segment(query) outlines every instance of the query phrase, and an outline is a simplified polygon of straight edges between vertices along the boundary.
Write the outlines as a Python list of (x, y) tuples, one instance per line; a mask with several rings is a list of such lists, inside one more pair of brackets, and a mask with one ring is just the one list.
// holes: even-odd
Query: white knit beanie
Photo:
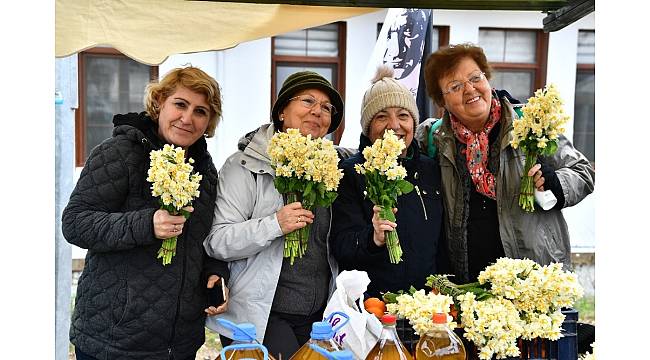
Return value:
[(364, 95), (361, 110), (361, 124), (362, 132), (365, 136), (369, 136), (369, 131), (372, 119), (376, 114), (384, 109), (391, 107), (400, 107), (409, 111), (414, 120), (414, 130), (419, 122), (419, 113), (415, 98), (412, 94), (409, 89), (393, 78), (393, 69), (385, 65), (382, 65), (377, 68), (377, 72), (370, 86), (366, 91)]

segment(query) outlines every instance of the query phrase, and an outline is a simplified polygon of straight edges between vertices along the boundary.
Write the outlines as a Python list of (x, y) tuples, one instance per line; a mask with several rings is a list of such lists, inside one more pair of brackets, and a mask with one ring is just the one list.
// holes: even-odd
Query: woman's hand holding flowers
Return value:
[(293, 202), (282, 207), (276, 214), (277, 220), (281, 228), (283, 235), (286, 235), (298, 229), (305, 227), (309, 222), (309, 224), (313, 223), (314, 215), (311, 211), (303, 208), (301, 202)]
[[(397, 224), (394, 222), (387, 220), (381, 219), (380, 215), (381, 207), (375, 205), (373, 208), (373, 214), (372, 221), (374, 232), (373, 236), (373, 240), (376, 246), (381, 247), (385, 246), (386, 239), (385, 236), (385, 231), (395, 231)], [(397, 208), (392, 208), (394, 215), (397, 211)]]
[(531, 177), (533, 177), (534, 187), (539, 191), (544, 191), (544, 187), (545, 179), (541, 170), (541, 164), (538, 163), (533, 166), (529, 171), (527, 175)]
[[(163, 240), (176, 236), (177, 237), (181, 235), (186, 218), (182, 215), (171, 215), (167, 210), (159, 209), (154, 213), (153, 220), (155, 238)], [(193, 206), (187, 206), (182, 209), (190, 213), (194, 211)]]

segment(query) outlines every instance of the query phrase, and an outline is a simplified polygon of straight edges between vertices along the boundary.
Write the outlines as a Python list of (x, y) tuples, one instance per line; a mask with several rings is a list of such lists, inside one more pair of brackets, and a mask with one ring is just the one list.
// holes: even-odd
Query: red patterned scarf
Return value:
[(482, 130), (477, 133), (473, 132), (463, 125), (454, 115), (450, 113), (451, 124), (455, 135), (458, 140), (466, 145), (464, 152), (466, 159), (467, 167), (478, 192), (492, 199), (496, 199), (495, 186), (495, 177), (487, 168), (489, 152), (489, 144), (488, 135), (501, 116), (501, 106), (499, 101), (495, 92), (493, 90), (492, 95), (492, 101), (489, 118)]

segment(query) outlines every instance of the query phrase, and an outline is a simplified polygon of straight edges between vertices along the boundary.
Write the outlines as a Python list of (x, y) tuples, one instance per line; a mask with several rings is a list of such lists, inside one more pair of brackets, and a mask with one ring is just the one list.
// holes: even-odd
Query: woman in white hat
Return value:
[[(339, 186), (339, 195), (333, 206), (333, 217), (330, 245), (341, 270), (356, 269), (366, 271), (371, 281), (368, 288), (368, 295), (375, 297), (387, 291), (407, 290), (411, 285), (423, 289), (427, 275), (438, 273), (441, 255), (442, 207), (440, 192), (440, 171), (437, 161), (421, 153), (413, 139), (419, 116), (414, 96), (406, 87), (393, 78), (393, 69), (381, 66), (363, 98), (361, 117), (362, 131), (358, 153), (341, 163), (344, 175)], [(363, 149), (382, 137), (385, 131), (391, 129), (407, 146), (398, 161), (408, 170), (406, 180), (415, 185), (415, 190), (397, 198), (396, 223), (378, 219), (379, 208), (364, 196), (365, 182), (363, 175), (357, 174), (353, 166), (364, 162)], [(401, 262), (397, 264), (390, 263), (383, 231), (397, 231), (403, 253)]]

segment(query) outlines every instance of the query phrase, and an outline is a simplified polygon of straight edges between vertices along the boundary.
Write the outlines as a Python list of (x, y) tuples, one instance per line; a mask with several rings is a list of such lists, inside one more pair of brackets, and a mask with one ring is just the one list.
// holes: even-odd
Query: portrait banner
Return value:
[[(393, 67), (395, 78), (407, 87), (416, 99), (418, 91), (421, 65), (422, 61), (428, 24), (432, 13), (432, 9), (398, 8), (392, 8), (388, 10), (367, 65), (364, 76), (363, 89), (367, 88), (375, 74), (379, 65), (386, 64)], [(361, 131), (360, 123), (354, 121), (346, 122), (345, 129), (341, 141), (341, 146), (356, 147), (358, 143), (358, 135)], [(347, 95), (346, 105), (351, 109), (356, 106), (360, 106), (363, 93)], [(357, 115), (359, 110), (354, 111), (348, 110)]]
[(431, 9), (398, 8), (400, 9), (389, 9), (378, 39), (375, 56), (381, 56), (381, 62), (393, 67), (396, 79), (408, 88), (414, 96), (416, 96), (419, 82), (420, 69), (424, 50), (427, 27), (431, 13)]

